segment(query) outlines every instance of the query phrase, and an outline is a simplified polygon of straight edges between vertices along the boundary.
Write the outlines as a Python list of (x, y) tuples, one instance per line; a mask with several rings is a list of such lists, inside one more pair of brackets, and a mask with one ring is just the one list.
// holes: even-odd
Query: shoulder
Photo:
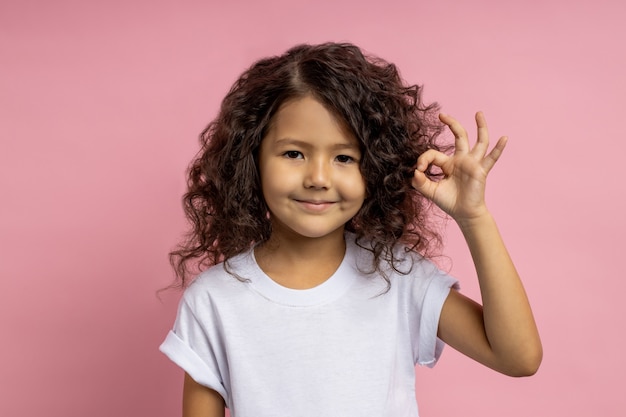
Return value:
[[(348, 252), (360, 285), (377, 295), (385, 295), (385, 298), (397, 298), (403, 304), (411, 305), (422, 304), (424, 300), (434, 294), (439, 298), (447, 294), (450, 288), (457, 285), (457, 281), (442, 270), (432, 261), (422, 256), (405, 245), (398, 244), (393, 249), (393, 256), (386, 256), (380, 263), (376, 269), (373, 262), (374, 256), (371, 249), (371, 243), (365, 239), (356, 240), (353, 235), (347, 235)], [(389, 261), (390, 257), (394, 261)]]
[(252, 278), (253, 268), (250, 268), (250, 263), (255, 261), (251, 258), (250, 251), (238, 255), (224, 262), (214, 265), (199, 274), (185, 290), (183, 296), (184, 301), (190, 303), (222, 296), (231, 296), (235, 293), (245, 290), (247, 281)]
[(424, 257), (403, 244), (398, 244), (385, 254), (381, 258), (378, 271), (374, 271), (373, 262), (374, 258), (371, 241), (367, 239), (356, 239), (355, 235), (349, 234), (346, 240), (354, 258), (354, 262), (362, 273), (370, 273), (376, 275), (383, 275), (387, 277), (391, 280), (404, 280), (404, 278), (426, 278), (444, 274), (433, 261)]

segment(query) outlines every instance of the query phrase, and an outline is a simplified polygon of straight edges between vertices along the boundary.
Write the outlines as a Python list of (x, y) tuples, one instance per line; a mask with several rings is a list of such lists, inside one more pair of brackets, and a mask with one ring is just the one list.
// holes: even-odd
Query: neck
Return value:
[(318, 238), (307, 238), (294, 234), (282, 234), (274, 233), (269, 240), (255, 249), (255, 256), (258, 264), (267, 275), (280, 284), (289, 288), (302, 289), (311, 288), (324, 282), (335, 272), (343, 260), (345, 254), (346, 246), (343, 229), (329, 235)]

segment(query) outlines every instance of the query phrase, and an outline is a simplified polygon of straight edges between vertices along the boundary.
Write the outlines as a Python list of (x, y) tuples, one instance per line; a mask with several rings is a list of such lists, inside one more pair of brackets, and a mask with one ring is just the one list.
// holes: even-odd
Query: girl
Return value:
[[(472, 148), (465, 129), (451, 116), (438, 115), (456, 137), (454, 154), (445, 153), (435, 140), (440, 131), (436, 105), (424, 106), (417, 86), (404, 86), (394, 65), (365, 55), (353, 44), (297, 45), (283, 55), (258, 61), (238, 79), (224, 100), (218, 116), (202, 134), (202, 149), (190, 167), (185, 209), (193, 227), (188, 240), (170, 255), (185, 291), (174, 327), (160, 349), (184, 370), (183, 416), (223, 416), (225, 405), (233, 417), (300, 416), (413, 417), (418, 415), (414, 390), (415, 364), (434, 366), (445, 343), (481, 363), (507, 375), (520, 376), (535, 374), (542, 357), (541, 343), (524, 289), (484, 200), (485, 179), (507, 144), (503, 136), (488, 153), (488, 132), (483, 114), (477, 113), (478, 140)], [(432, 202), (458, 222), (471, 252), (481, 288), (482, 306), (459, 294), (456, 281), (427, 261), (440, 240), (427, 215)], [(189, 284), (190, 264), (211, 267)]]

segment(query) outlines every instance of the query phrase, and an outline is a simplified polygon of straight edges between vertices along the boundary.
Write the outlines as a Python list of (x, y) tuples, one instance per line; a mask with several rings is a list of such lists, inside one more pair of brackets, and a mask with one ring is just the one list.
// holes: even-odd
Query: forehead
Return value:
[(319, 140), (323, 139), (347, 144), (358, 147), (358, 141), (352, 133), (347, 124), (317, 100), (310, 96), (306, 96), (301, 98), (289, 100), (282, 104), (270, 123), (266, 138), (277, 140), (291, 139), (302, 140)]

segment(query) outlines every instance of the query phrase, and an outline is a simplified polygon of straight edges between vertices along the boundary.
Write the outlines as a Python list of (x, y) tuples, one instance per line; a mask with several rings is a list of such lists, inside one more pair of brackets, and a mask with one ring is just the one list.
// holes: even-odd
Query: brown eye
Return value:
[(337, 161), (341, 163), (348, 163), (355, 162), (355, 160), (353, 157), (346, 155), (338, 155), (336, 158)]
[(297, 151), (287, 151), (283, 153), (284, 156), (289, 159), (299, 159), (303, 158), (303, 156), (301, 152)]

